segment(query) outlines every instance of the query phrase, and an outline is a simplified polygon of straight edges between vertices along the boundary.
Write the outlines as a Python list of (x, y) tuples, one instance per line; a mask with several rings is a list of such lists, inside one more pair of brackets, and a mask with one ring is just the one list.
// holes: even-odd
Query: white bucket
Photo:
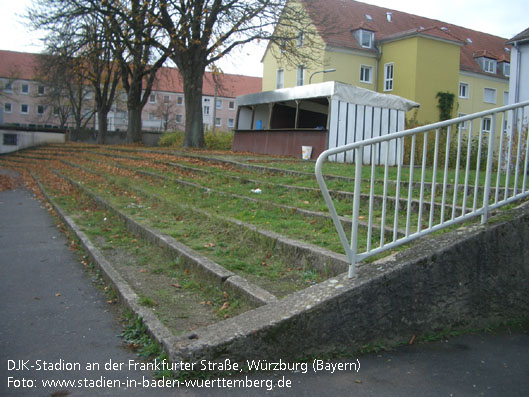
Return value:
[(308, 160), (311, 158), (312, 150), (312, 146), (302, 146), (302, 159), (307, 160)]

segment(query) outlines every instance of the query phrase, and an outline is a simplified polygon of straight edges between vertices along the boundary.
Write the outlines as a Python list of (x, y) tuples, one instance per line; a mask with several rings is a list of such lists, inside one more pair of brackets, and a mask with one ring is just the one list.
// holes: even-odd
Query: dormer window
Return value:
[(502, 73), (505, 77), (509, 77), (510, 75), (510, 63), (508, 62), (502, 62), (498, 65), (500, 65), (500, 69)]
[(487, 73), (496, 74), (497, 72), (497, 60), (491, 57), (489, 57), (481, 55), (475, 58), (482, 70)]
[(373, 43), (374, 33), (370, 31), (364, 30), (360, 30), (359, 32), (360, 44), (362, 47), (367, 48), (371, 48), (373, 47)]
[(495, 74), (496, 72), (497, 61), (489, 58), (483, 58), (483, 71), (488, 73), (492, 73)]

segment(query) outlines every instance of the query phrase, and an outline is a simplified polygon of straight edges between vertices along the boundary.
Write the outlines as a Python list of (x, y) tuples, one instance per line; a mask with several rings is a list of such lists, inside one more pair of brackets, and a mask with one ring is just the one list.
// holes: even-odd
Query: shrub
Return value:
[[(482, 171), (486, 170), (488, 151), (488, 143), (489, 137), (488, 133), (482, 133), (481, 152), (479, 145), (479, 136), (473, 134), (471, 143), (470, 144), (470, 169), (472, 170), (476, 169), (477, 158), (479, 152), (480, 162), (480, 170)], [(468, 134), (463, 132), (461, 143), (460, 163), (459, 165), (460, 169), (465, 169), (467, 160), (468, 148)], [(456, 158), (457, 150), (457, 135), (452, 138), (451, 147), (451, 153), (453, 153), (450, 159), (449, 166), (455, 168), (457, 157)]]
[[(475, 169), (478, 155), (478, 151), (480, 151), (480, 169), (485, 171), (488, 151), (488, 134), (484, 133), (482, 137), (481, 149), (479, 145), (479, 136), (473, 134), (470, 146), (470, 165), (471, 169)], [(457, 159), (458, 130), (452, 128), (449, 152), (449, 168), (455, 168)], [(447, 130), (444, 128), (440, 130), (438, 146), (438, 168), (444, 166), (446, 150)], [(426, 166), (433, 166), (435, 151), (435, 141), (436, 133), (434, 129), (428, 132)], [(414, 162), (415, 166), (422, 165), (422, 161), (424, 138), (424, 134), (419, 134), (416, 138), (414, 157)], [(463, 130), (461, 140), (461, 146), (460, 161), (459, 165), (460, 169), (464, 169), (466, 165), (468, 149), (468, 133)], [(404, 164), (410, 164), (411, 146), (412, 137), (406, 137), (404, 145)]]
[[(522, 172), (522, 166), (523, 168), (529, 138), (528, 133), (528, 126), (524, 125), (522, 128), (522, 133), (520, 137), (518, 126), (514, 127), (512, 133), (512, 139), (509, 139), (509, 136), (507, 132), (503, 133), (502, 163), (502, 171), (506, 171), (509, 163), (510, 167), (509, 172), (513, 172), (516, 171), (516, 166), (520, 167), (517, 171)], [(510, 160), (509, 157), (509, 147), (511, 147), (510, 154)]]
[[(233, 142), (234, 134), (233, 132), (218, 131), (214, 134), (207, 130), (204, 133), (206, 148), (210, 150), (231, 150)], [(185, 133), (182, 131), (175, 131), (173, 132), (164, 132), (159, 141), (159, 146), (166, 147), (182, 147), (184, 142)]]
[(209, 131), (205, 133), (205, 140), (207, 149), (212, 150), (231, 150), (233, 142), (234, 137), (234, 133), (232, 132), (217, 131), (216, 135)]
[(175, 131), (173, 132), (164, 132), (162, 136), (159, 141), (159, 146), (168, 147), (180, 147), (183, 145), (184, 139), (184, 132), (182, 131)]

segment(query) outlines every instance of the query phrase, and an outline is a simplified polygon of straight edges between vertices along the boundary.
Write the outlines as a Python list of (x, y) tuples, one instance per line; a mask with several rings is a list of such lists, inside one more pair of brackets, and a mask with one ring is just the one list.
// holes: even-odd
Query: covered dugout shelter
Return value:
[[(312, 158), (317, 158), (324, 150), (370, 138), (393, 133), (404, 129), (405, 113), (419, 104), (394, 95), (383, 94), (338, 82), (320, 83), (240, 96), (236, 100), (238, 107), (233, 147), (233, 151), (246, 151), (254, 153), (301, 156), (302, 146), (312, 146)], [(385, 153), (381, 152), (382, 148), (378, 147), (371, 153), (366, 153), (365, 163), (370, 163), (374, 160), (378, 165), (385, 160)], [(336, 156), (332, 160), (353, 162), (353, 152)], [(389, 163), (394, 166), (397, 162), (396, 155), (390, 147)]]

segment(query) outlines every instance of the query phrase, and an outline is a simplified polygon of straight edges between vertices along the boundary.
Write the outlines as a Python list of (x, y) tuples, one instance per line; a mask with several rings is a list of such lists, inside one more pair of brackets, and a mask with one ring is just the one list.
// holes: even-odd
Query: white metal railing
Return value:
[[(482, 216), (482, 223), (486, 223), (489, 211), (529, 195), (528, 176), (529, 151), (528, 132), (529, 101), (519, 103), (358, 142), (324, 151), (316, 161), (315, 174), (350, 264), (348, 277), (353, 277), (357, 263), (369, 257), (404, 244), (422, 236), (478, 216)], [(346, 234), (323, 174), (323, 169), (329, 156), (354, 150), (354, 190), (352, 208), (352, 226), (350, 238)], [(372, 161), (374, 150), (388, 158), (390, 149), (397, 152), (398, 165), (391, 167), (387, 165), (378, 166)], [(381, 166), (384, 170), (383, 179), (378, 180), (374, 177)], [(369, 164), (370, 171), (363, 175), (363, 164)], [(393, 232), (391, 236), (386, 236), (388, 227), (392, 225)], [(501, 119), (501, 124), (497, 135), (496, 126)], [(404, 237), (398, 232), (405, 229)], [(368, 223), (359, 221), (366, 218)]]

